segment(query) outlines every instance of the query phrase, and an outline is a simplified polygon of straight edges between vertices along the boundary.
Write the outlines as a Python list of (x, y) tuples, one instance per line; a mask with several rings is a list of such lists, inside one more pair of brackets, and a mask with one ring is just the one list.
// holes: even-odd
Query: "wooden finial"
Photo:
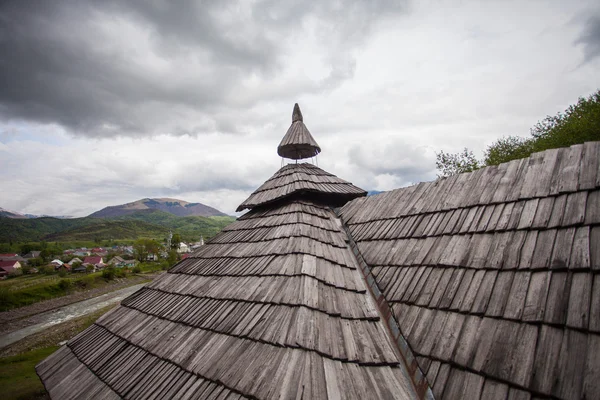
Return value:
[(293, 108), (292, 123), (293, 123), (297, 121), (303, 121), (303, 117), (299, 107), (298, 103), (295, 103), (294, 110)]

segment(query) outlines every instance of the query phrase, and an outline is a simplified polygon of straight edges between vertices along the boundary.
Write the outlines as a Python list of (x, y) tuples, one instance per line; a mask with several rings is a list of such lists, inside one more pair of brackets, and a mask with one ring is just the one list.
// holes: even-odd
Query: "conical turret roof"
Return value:
[(292, 123), (278, 147), (278, 154), (282, 157), (293, 159), (303, 159), (313, 157), (320, 153), (321, 149), (303, 122), (303, 117), (298, 104), (296, 103), (293, 110), (292, 119)]

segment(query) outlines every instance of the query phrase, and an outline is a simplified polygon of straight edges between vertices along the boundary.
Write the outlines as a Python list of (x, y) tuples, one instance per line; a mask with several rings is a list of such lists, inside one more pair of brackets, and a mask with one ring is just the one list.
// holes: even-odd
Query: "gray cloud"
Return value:
[[(231, 121), (261, 102), (283, 99), (291, 103), (302, 94), (332, 90), (353, 76), (356, 64), (350, 50), (363, 43), (376, 21), (402, 11), (402, 1), (355, 1), (337, 5), (330, 2), (279, 1), (267, 0), (250, 6), (240, 1), (157, 1), (153, 2), (73, 0), (51, 1), (18, 0), (2, 2), (0, 6), (0, 87), (0, 118), (60, 124), (72, 133), (95, 137), (132, 136), (162, 133), (173, 135), (195, 135), (207, 132), (245, 133)], [(298, 77), (282, 79), (305, 24), (313, 24), (316, 38), (324, 48), (319, 61), (330, 67), (330, 75), (319, 81)], [(248, 86), (247, 81), (251, 76), (258, 84)]]
[[(348, 158), (350, 165), (356, 166), (358, 171), (364, 171), (363, 176), (364, 184), (368, 189), (377, 188), (386, 190), (431, 179), (435, 176), (434, 171), (434, 156), (427, 148), (413, 145), (402, 139), (394, 138), (388, 138), (388, 140), (377, 143), (371, 143), (367, 146), (352, 146), (348, 152)], [(389, 184), (393, 187), (381, 187)]]
[(580, 36), (576, 42), (576, 44), (582, 44), (584, 49), (585, 61), (589, 61), (599, 56), (600, 56), (600, 15), (595, 15), (588, 18), (585, 24), (582, 32)]

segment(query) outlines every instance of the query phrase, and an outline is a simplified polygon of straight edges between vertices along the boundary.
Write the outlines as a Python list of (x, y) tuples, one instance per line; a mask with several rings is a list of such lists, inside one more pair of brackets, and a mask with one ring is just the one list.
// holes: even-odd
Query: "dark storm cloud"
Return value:
[[(298, 98), (301, 94), (334, 88), (354, 74), (355, 62), (348, 51), (364, 39), (374, 21), (400, 11), (400, 3), (387, 1), (355, 1), (332, 6), (332, 2), (276, 1), (261, 1), (251, 7), (237, 1), (76, 1), (48, 1), (19, 0), (0, 2), (0, 118), (60, 124), (75, 134), (100, 137), (162, 133), (177, 135), (218, 131), (233, 133), (238, 131), (231, 118), (262, 101), (273, 101), (277, 96)], [(270, 82), (286, 68), (287, 39), (303, 27), (311, 17), (325, 45), (331, 47), (331, 74), (321, 82), (285, 82), (295, 91), (291, 94), (279, 87), (269, 87)], [(251, 75), (264, 84), (249, 90), (244, 89), (243, 80)]]
[(575, 42), (578, 44), (583, 44), (585, 57), (586, 62), (591, 60), (600, 55), (600, 15), (596, 15), (589, 18), (585, 23), (584, 28), (579, 39)]

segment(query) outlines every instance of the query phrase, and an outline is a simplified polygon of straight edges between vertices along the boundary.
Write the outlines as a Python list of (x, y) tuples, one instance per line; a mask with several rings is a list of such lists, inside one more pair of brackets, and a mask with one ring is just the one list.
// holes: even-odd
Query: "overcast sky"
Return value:
[(313, 1), (191, 1), (2, 0), (0, 4), (0, 207), (24, 213), (83, 216), (104, 207), (151, 197), (173, 197), (192, 202), (201, 202), (233, 215), (236, 206), (282, 166), (275, 149), (291, 123), (292, 105), (300, 103), (305, 123), (321, 147), (319, 166), (367, 190), (388, 190), (435, 178), (435, 151), (458, 151), (466, 145), (481, 157), (486, 146), (504, 135), (528, 135), (533, 124), (600, 88), (600, 4), (596, 1)]

